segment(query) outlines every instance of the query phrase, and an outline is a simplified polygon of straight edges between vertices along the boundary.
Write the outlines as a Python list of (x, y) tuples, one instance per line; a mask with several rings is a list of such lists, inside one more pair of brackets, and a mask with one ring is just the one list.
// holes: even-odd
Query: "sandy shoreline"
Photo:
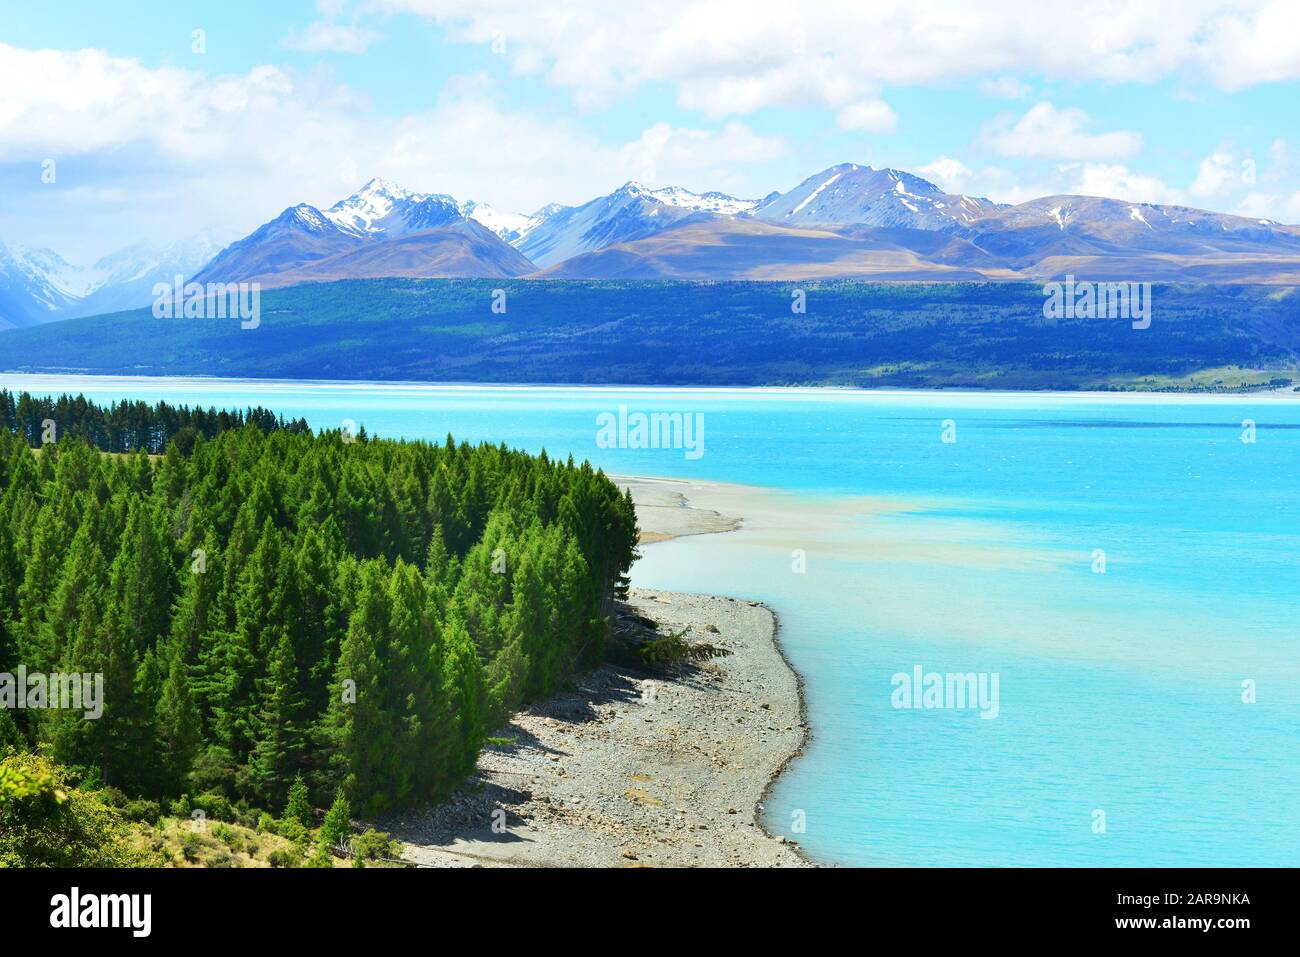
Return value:
[[(710, 642), (730, 652), (676, 678), (611, 663), (577, 679), (574, 688), (515, 716), (498, 734), (503, 743), (484, 748), (476, 773), (448, 802), (427, 812), (380, 823), (406, 844), (405, 858), (423, 866), (734, 866), (801, 867), (809, 864), (791, 844), (764, 832), (760, 818), (767, 792), (784, 766), (800, 753), (808, 733), (800, 680), (778, 647), (776, 617), (761, 603), (741, 599), (632, 589), (628, 610), (660, 623), (662, 635), (684, 629), (689, 640)], [(621, 477), (618, 484), (633, 489), (644, 544), (687, 535), (726, 531), (739, 527), (740, 519), (713, 509), (691, 507), (689, 496), (697, 483)]]
[(706, 487), (716, 490), (728, 487), (717, 483), (688, 482), (674, 479), (621, 476), (610, 476), (621, 488), (631, 490), (636, 506), (638, 521), (641, 530), (639, 540), (642, 545), (686, 536), (731, 531), (740, 526), (742, 518), (726, 515), (720, 511), (695, 504), (686, 496), (689, 491), (694, 498)]

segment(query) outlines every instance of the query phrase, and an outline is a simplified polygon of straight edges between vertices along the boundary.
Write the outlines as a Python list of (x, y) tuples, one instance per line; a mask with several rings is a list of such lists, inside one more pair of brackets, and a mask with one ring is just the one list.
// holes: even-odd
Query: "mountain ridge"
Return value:
[[(148, 304), (153, 281), (171, 283), (177, 273), (200, 283), (258, 281), (270, 286), (353, 278), (499, 277), (760, 279), (869, 278), (897, 281), (965, 278), (1040, 281), (1072, 273), (1099, 280), (1236, 283), (1300, 283), (1300, 226), (1189, 207), (1066, 194), (1041, 197), (1013, 205), (945, 191), (924, 178), (900, 169), (841, 163), (809, 176), (787, 192), (773, 191), (761, 199), (743, 199), (715, 191), (696, 193), (678, 186), (653, 187), (634, 181), (574, 207), (551, 202), (530, 214), (501, 211), (480, 201), (416, 192), (377, 177), (325, 209), (299, 202), (228, 246), (191, 242), (186, 252), (139, 244), (103, 258), (91, 269), (72, 266), (52, 251), (0, 245), (0, 330)], [(401, 241), (393, 249), (364, 249)]]

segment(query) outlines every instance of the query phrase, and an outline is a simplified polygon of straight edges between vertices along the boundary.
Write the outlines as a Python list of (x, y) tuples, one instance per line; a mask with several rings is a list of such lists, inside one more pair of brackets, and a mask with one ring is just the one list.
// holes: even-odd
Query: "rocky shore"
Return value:
[[(808, 867), (792, 843), (768, 835), (761, 826), (762, 802), (771, 780), (800, 749), (806, 736), (798, 679), (777, 648), (775, 616), (759, 602), (633, 588), (624, 615), (656, 621), (664, 635), (684, 630), (687, 641), (710, 643), (728, 653), (671, 675), (613, 662), (578, 678), (571, 689), (514, 717), (480, 757), (477, 773), (448, 802), (422, 814), (381, 823), (406, 845), (405, 859), (422, 866), (515, 866)], [(626, 479), (636, 497), (644, 542), (734, 528), (739, 520), (691, 507), (679, 483)]]

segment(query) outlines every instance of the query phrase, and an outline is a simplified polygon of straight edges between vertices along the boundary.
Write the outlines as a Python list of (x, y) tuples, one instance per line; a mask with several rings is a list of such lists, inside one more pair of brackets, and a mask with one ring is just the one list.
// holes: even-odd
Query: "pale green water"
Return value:
[[(871, 394), (672, 390), (447, 388), (0, 376), (6, 387), (232, 406), (259, 404), (328, 428), (348, 417), (387, 437), (484, 439), (590, 459), (611, 471), (722, 480), (783, 490), (788, 508), (843, 509), (843, 521), (776, 533), (757, 527), (650, 546), (633, 573), (638, 585), (761, 598), (781, 615), (783, 648), (805, 680), (814, 740), (776, 786), (766, 820), (822, 860), (853, 864), (1288, 865), (1300, 861), (1300, 645), (1296, 625), (1300, 572), (1300, 404), (1274, 397), (1212, 399), (1021, 395)], [(596, 445), (596, 416), (622, 405), (641, 411), (677, 410), (705, 415), (705, 455), (692, 460), (678, 450), (603, 449)], [(892, 674), (929, 670), (999, 674), (999, 714), (987, 721), (975, 710), (902, 710), (891, 707)], [(851, 506), (864, 494), (902, 503), (905, 512), (859, 514)], [(1255, 444), (1239, 441), (1247, 417), (1259, 423)], [(944, 419), (957, 423), (956, 444), (939, 441)], [(790, 569), (794, 548), (808, 555), (804, 575)], [(1093, 549), (1105, 549), (1106, 574), (1092, 572)], [(1257, 702), (1242, 703), (1242, 681), (1256, 682)], [(1093, 832), (1098, 811), (1105, 813), (1105, 833)], [(792, 831), (799, 811), (807, 829)]]

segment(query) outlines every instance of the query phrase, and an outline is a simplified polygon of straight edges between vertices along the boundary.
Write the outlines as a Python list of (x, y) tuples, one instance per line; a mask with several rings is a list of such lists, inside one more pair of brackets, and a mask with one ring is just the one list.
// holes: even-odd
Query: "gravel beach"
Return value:
[[(806, 736), (798, 679), (779, 652), (776, 617), (759, 602), (633, 588), (627, 610), (659, 623), (662, 635), (685, 629), (688, 641), (707, 641), (730, 652), (672, 677), (612, 663), (577, 678), (572, 689), (515, 716), (480, 757), (477, 773), (448, 802), (425, 813), (379, 823), (406, 844), (404, 858), (422, 866), (517, 866), (808, 867), (793, 845), (767, 835), (760, 824), (762, 799), (771, 780), (802, 746)], [(690, 507), (690, 483), (618, 479), (633, 490), (645, 542), (735, 528), (740, 519)]]

